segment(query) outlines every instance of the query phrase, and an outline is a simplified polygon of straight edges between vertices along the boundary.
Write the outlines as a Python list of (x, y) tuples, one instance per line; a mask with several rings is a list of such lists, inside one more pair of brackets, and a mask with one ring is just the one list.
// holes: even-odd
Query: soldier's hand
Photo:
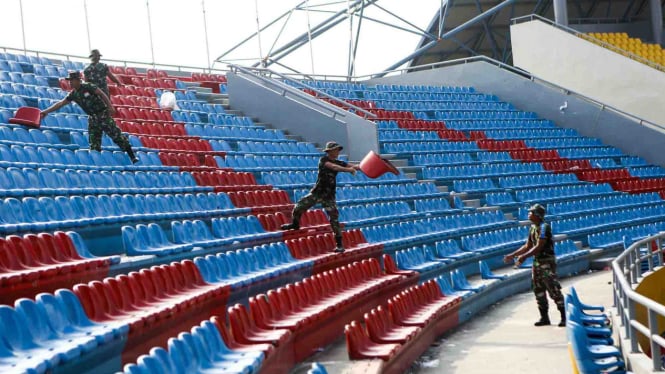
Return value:
[(505, 255), (503, 259), (504, 263), (506, 263), (507, 264), (512, 262), (513, 260), (513, 256), (511, 255)]
[(356, 169), (352, 168), (351, 167), (349, 172), (353, 175), (355, 176), (356, 174)]
[(520, 255), (516, 260), (514, 266), (516, 268), (520, 267), (524, 261), (524, 260)]
[(40, 114), (40, 121), (45, 117), (49, 114), (48, 113), (44, 111), (41, 111)]

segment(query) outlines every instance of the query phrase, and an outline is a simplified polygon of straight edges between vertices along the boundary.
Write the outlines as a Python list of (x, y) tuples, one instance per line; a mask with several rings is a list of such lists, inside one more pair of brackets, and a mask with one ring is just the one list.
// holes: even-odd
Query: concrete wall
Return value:
[[(635, 121), (561, 89), (546, 85), (483, 61), (479, 61), (383, 78), (378, 78), (366, 81), (367, 84), (402, 84), (458, 86), (472, 86), (481, 92), (497, 95), (501, 100), (512, 103), (519, 109), (537, 113), (540, 117), (552, 120), (559, 126), (577, 129), (583, 135), (601, 138), (607, 144), (618, 147), (628, 154), (641, 156), (651, 163), (665, 166), (665, 154), (660, 150), (665, 141), (665, 136), (661, 131), (642, 125)], [(568, 108), (562, 112), (558, 109), (564, 102), (568, 102)]]
[(544, 79), (654, 123), (665, 126), (665, 95), (661, 92), (665, 84), (665, 74), (646, 65), (627, 58), (600, 46), (594, 44), (538, 20), (511, 25), (511, 38), (514, 65)]
[(263, 80), (251, 75), (245, 74), (227, 73), (229, 98), (232, 108), (243, 111), (246, 115), (257, 118), (272, 125), (276, 128), (286, 130), (292, 134), (302, 136), (306, 141), (317, 143), (323, 146), (327, 141), (334, 140), (341, 144), (345, 147), (344, 152), (349, 155), (351, 160), (360, 160), (371, 150), (379, 152), (378, 136), (375, 124), (363, 118), (327, 103), (277, 81), (271, 80)]

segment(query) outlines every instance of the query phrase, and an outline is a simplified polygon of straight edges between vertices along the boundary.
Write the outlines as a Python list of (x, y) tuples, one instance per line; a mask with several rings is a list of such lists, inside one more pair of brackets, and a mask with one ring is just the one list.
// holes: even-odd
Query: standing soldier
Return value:
[(515, 265), (520, 266), (529, 256), (534, 256), (532, 268), (532, 284), (541, 318), (533, 324), (536, 326), (543, 326), (551, 324), (548, 314), (548, 303), (546, 292), (556, 304), (561, 316), (560, 327), (565, 326), (566, 320), (564, 305), (564, 300), (556, 271), (556, 260), (550, 223), (545, 222), (545, 208), (539, 204), (535, 204), (529, 210), (529, 219), (532, 223), (526, 243), (517, 250), (504, 257), (504, 262), (509, 263), (516, 257)]
[(90, 54), (91, 64), (86, 67), (84, 71), (84, 74), (86, 82), (92, 83), (102, 90), (106, 95), (110, 97), (109, 90), (107, 84), (107, 77), (120, 86), (122, 86), (122, 82), (109, 70), (108, 66), (100, 61), (101, 54), (98, 49), (93, 49)]
[(334, 233), (337, 246), (334, 252), (344, 252), (344, 248), (342, 242), (342, 234), (339, 223), (339, 213), (336, 204), (336, 177), (338, 172), (348, 172), (354, 175), (359, 168), (357, 165), (353, 165), (337, 159), (343, 147), (334, 141), (329, 141), (323, 151), (327, 154), (320, 158), (318, 165), (318, 175), (316, 183), (311, 192), (299, 200), (293, 210), (293, 220), (291, 224), (283, 225), (282, 229), (286, 230), (299, 229), (299, 222), (300, 218), (304, 212), (316, 204), (320, 203), (328, 215), (332, 229)]
[(70, 81), (73, 90), (62, 100), (41, 112), (42, 118), (66, 105), (69, 105), (72, 101), (78, 104), (89, 117), (88, 122), (89, 141), (91, 150), (101, 151), (102, 134), (104, 132), (124, 151), (128, 154), (133, 164), (138, 161), (127, 138), (117, 126), (111, 116), (116, 113), (107, 95), (94, 84), (81, 82), (81, 73), (79, 71), (70, 72), (66, 79)]

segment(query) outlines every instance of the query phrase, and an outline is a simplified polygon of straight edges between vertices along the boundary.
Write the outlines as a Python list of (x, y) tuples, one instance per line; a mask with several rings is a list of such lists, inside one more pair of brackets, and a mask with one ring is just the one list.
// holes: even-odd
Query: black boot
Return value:
[(540, 316), (540, 320), (534, 323), (534, 326), (546, 326), (551, 325), (551, 323), (548, 314), (548, 309), (546, 308), (539, 308)]
[(558, 327), (565, 327), (566, 325), (566, 317), (565, 308), (561, 306), (559, 306), (558, 309), (560, 311), (561, 319), (560, 324), (559, 322)]
[(337, 245), (335, 250), (333, 251), (339, 253), (343, 253), (345, 250), (343, 244), (342, 237), (340, 236), (336, 236), (335, 239)]
[(126, 150), (126, 152), (128, 155), (132, 163), (135, 164), (139, 161), (137, 157), (135, 155), (132, 148), (130, 148)]
[(281, 229), (284, 230), (297, 230), (300, 228), (299, 223), (299, 222), (295, 220), (290, 224), (285, 224), (281, 226)]

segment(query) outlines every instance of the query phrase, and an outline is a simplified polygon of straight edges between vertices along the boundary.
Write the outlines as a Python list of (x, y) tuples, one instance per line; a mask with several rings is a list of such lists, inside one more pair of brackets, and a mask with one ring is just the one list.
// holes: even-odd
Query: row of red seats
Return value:
[(161, 150), (169, 150), (193, 153), (200, 153), (214, 155), (224, 155), (226, 152), (214, 151), (211, 145), (207, 140), (200, 139), (196, 137), (186, 136), (188, 137), (171, 137), (143, 136), (137, 136), (145, 148), (146, 147)]
[(518, 150), (513, 150), (509, 151), (511, 157), (514, 159), (530, 162), (531, 161), (553, 161), (561, 159), (557, 150), (544, 150), (532, 149), (528, 149)]
[(471, 131), (470, 130), (469, 135), (470, 140), (474, 140), (474, 141), (483, 139), (487, 139), (486, 133), (483, 131)]
[(384, 247), (380, 244), (369, 244), (360, 230), (355, 230), (343, 231), (343, 244), (346, 251), (342, 253), (337, 253), (333, 252), (336, 247), (334, 236), (331, 232), (286, 240), (285, 243), (288, 247), (291, 254), (294, 258), (312, 260), (314, 261), (313, 274), (334, 269), (354, 261), (360, 261), (371, 258), (379, 259)]
[(138, 135), (168, 136), (187, 137), (187, 132), (183, 124), (179, 123), (159, 123), (143, 122), (121, 121), (117, 121), (118, 126), (125, 132)]
[(116, 114), (115, 118), (133, 121), (136, 120), (146, 121), (165, 122), (174, 122), (172, 117), (170, 111), (159, 109), (144, 109), (132, 107), (117, 107), (116, 110)]
[(403, 129), (422, 131), (447, 130), (446, 124), (442, 121), (432, 121), (411, 119), (409, 120), (405, 119), (401, 119), (396, 121), (399, 127)]
[(234, 206), (242, 208), (247, 207), (252, 208), (252, 213), (256, 215), (263, 213), (268, 213), (289, 211), (293, 208), (293, 204), (285, 190), (264, 190), (272, 187), (273, 186), (259, 185), (255, 189), (263, 188), (263, 191), (241, 191), (229, 192), (228, 194)]
[(109, 71), (110, 71), (114, 74), (126, 75), (133, 76), (137, 76), (139, 75), (135, 68), (133, 67), (112, 66), (109, 66)]
[(22, 297), (30, 298), (41, 292), (52, 292), (59, 288), (70, 287), (74, 284), (100, 278), (107, 275), (112, 262), (118, 262), (120, 257), (83, 258), (77, 251), (71, 238), (67, 233), (58, 231), (53, 234), (44, 233), (21, 236), (12, 235), (0, 239), (0, 304), (13, 305), (15, 300)]
[(155, 99), (143, 96), (121, 95), (111, 95), (110, 99), (112, 104), (116, 107), (135, 107), (141, 109), (160, 109), (159, 105)]
[(652, 178), (650, 179), (640, 179), (636, 180), (620, 181), (612, 183), (613, 187), (622, 191), (633, 193), (658, 191), (665, 190), (665, 178)]
[(118, 74), (115, 76), (125, 85), (131, 85), (139, 87), (144, 87), (158, 89), (162, 89), (175, 90), (176, 88), (175, 79), (167, 78), (157, 78), (155, 79), (138, 76), (133, 76)]
[(167, 152), (159, 152), (159, 157), (163, 165), (170, 166), (176, 166), (180, 167), (182, 171), (198, 171), (214, 169), (219, 169), (217, 164), (212, 155), (204, 155), (189, 153)]
[[(307, 233), (322, 231), (330, 231), (329, 221), (323, 210), (318, 209), (314, 210), (307, 210), (301, 217), (300, 222), (301, 230), (294, 230), (284, 231), (282, 237), (284, 240), (302, 236)], [(277, 231), (281, 230), (281, 226), (292, 222), (291, 212), (283, 212), (279, 211), (275, 213), (263, 213), (256, 215), (263, 228), (267, 231)]]
[[(198, 185), (203, 186), (213, 186), (216, 192), (226, 192), (233, 191), (240, 192), (258, 190), (271, 190), (273, 186), (267, 185), (258, 185), (253, 174), (248, 172), (239, 172), (218, 170), (216, 171), (197, 171), (191, 173)], [(275, 201), (272, 197), (267, 202)], [(234, 200), (234, 205), (237, 207), (242, 207), (236, 204)], [(240, 204), (241, 199), (237, 200)]]
[(638, 179), (630, 174), (629, 170), (624, 168), (625, 169), (606, 169), (587, 171), (582, 172), (578, 174), (578, 178), (582, 180), (589, 181), (596, 183), (602, 183), (618, 181), (622, 181), (634, 179)]
[(376, 115), (377, 116), (376, 120), (399, 120), (401, 119), (412, 120), (416, 119), (413, 112), (407, 111), (399, 111), (379, 109), (368, 109), (367, 111)]
[(204, 73), (192, 72), (191, 75), (191, 81), (196, 82), (211, 82), (226, 83), (227, 79), (225, 75)]
[(376, 108), (376, 104), (372, 101), (360, 100), (352, 100), (348, 99), (350, 100), (344, 100), (348, 103), (365, 110), (371, 109), (375, 109)]
[(383, 373), (402, 373), (406, 371), (414, 360), (418, 358), (438, 336), (456, 326), (459, 319), (458, 314), (460, 298), (443, 295), (435, 280), (430, 280), (421, 285), (412, 287), (389, 299), (387, 303), (372, 310), (363, 316), (366, 329), (356, 320), (345, 326), (345, 334), (348, 352), (351, 359), (381, 359), (383, 363), (379, 370)]
[(488, 150), (489, 151), (501, 151), (522, 150), (528, 148), (523, 140), (502, 140), (484, 139), (480, 139), (476, 142), (479, 148)]
[(87, 316), (94, 321), (101, 323), (116, 323), (129, 325), (129, 337), (123, 352), (123, 363), (135, 361), (139, 354), (146, 352), (152, 347), (163, 345), (169, 337), (177, 335), (185, 325), (190, 326), (214, 315), (223, 316), (231, 287), (205, 283), (199, 271), (191, 259), (166, 265), (156, 266), (136, 272), (74, 286), (73, 291), (78, 297)]
[(111, 96), (116, 95), (135, 96), (152, 98), (156, 98), (156, 94), (153, 88), (144, 87), (140, 87), (129, 85), (118, 86), (114, 84), (109, 84), (109, 92)]
[(449, 140), (450, 141), (468, 141), (467, 137), (466, 136), (462, 131), (456, 130), (439, 130), (437, 132), (440, 138)]
[[(402, 275), (383, 273), (377, 259), (368, 259), (306, 278), (302, 281), (249, 298), (249, 314), (244, 306), (239, 304), (228, 310), (231, 328), (237, 340), (263, 343), (282, 342), (292, 337), (293, 343), (294, 360), (298, 362), (335, 340), (344, 325), (380, 303), (387, 297), (418, 281), (416, 274)], [(257, 342), (253, 337), (259, 337)]]
[(583, 159), (573, 159), (575, 160), (567, 159), (560, 159), (562, 160), (550, 161), (546, 161), (542, 163), (544, 169), (550, 171), (557, 173), (558, 172), (568, 173), (569, 172), (579, 172), (588, 171), (594, 169), (590, 164), (589, 160)]

